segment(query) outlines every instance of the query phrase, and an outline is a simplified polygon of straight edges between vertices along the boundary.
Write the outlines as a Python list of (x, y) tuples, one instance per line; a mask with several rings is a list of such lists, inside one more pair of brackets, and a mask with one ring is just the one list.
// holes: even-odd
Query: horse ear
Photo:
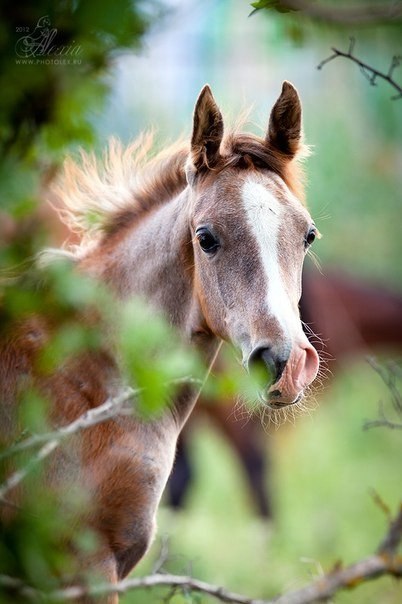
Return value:
[(195, 106), (193, 121), (193, 129), (191, 141), (191, 153), (193, 164), (197, 170), (204, 168), (212, 168), (219, 158), (219, 151), (224, 129), (222, 116), (213, 96), (209, 86), (205, 85), (199, 96)]
[(266, 140), (269, 144), (291, 158), (296, 154), (301, 144), (302, 128), (302, 112), (300, 99), (296, 88), (290, 83), (286, 81), (283, 84), (281, 93), (274, 106), (271, 112)]

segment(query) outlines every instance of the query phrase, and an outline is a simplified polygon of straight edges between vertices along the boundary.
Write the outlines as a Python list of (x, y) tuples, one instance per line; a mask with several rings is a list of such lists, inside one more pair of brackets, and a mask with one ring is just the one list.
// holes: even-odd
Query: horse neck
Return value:
[(81, 263), (82, 268), (109, 286), (119, 299), (126, 300), (132, 297), (140, 297), (167, 316), (169, 321), (182, 330), (185, 328), (185, 315), (192, 296), (192, 279), (188, 267), (185, 267), (181, 257), (186, 241), (190, 240), (186, 208), (186, 195), (181, 195), (166, 204), (151, 211), (125, 230), (104, 239)]
[[(136, 296), (140, 297), (162, 314), (182, 333), (187, 340), (193, 339), (194, 326), (200, 325), (201, 331), (203, 327), (203, 319), (193, 285), (193, 257), (189, 223), (190, 201), (187, 189), (177, 197), (147, 214), (124, 233), (115, 235), (95, 249), (90, 254), (82, 263), (82, 268), (110, 286), (120, 299), (125, 300)], [(178, 397), (172, 410), (180, 429), (192, 410), (195, 398), (188, 389), (184, 389)], [(216, 338), (208, 335), (198, 344), (207, 359), (212, 356)]]

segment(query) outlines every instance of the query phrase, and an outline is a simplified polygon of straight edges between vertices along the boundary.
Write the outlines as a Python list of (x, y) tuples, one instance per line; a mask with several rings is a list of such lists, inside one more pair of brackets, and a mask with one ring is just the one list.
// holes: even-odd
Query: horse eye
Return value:
[(312, 227), (308, 233), (305, 239), (305, 243), (306, 247), (310, 246), (314, 241), (316, 237), (317, 233), (316, 228), (314, 227)]
[(196, 236), (199, 242), (201, 249), (205, 252), (209, 254), (216, 252), (220, 245), (218, 240), (211, 232), (208, 228), (204, 227), (200, 227), (196, 232)]

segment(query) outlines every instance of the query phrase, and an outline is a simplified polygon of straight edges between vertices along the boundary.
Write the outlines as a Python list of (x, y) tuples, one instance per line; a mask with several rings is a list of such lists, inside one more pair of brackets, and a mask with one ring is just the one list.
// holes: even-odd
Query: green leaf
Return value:
[(301, 9), (287, 7), (282, 5), (281, 0), (257, 0), (259, 1), (252, 2), (251, 5), (254, 9), (250, 15), (251, 16), (256, 12), (263, 9), (271, 9), (275, 10), (280, 13), (284, 13), (295, 12), (299, 11)]
[(195, 350), (183, 342), (174, 329), (153, 309), (143, 302), (138, 300), (131, 300), (123, 305), (119, 312), (118, 336), (123, 365), (131, 386), (140, 390), (136, 403), (138, 410), (145, 415), (158, 415), (169, 405), (174, 395), (186, 379), (202, 379), (202, 365)]

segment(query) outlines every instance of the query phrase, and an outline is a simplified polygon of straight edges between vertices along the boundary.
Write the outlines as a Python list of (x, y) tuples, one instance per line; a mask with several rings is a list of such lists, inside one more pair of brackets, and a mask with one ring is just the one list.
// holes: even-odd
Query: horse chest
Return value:
[(176, 434), (172, 434), (168, 438), (164, 429), (153, 424), (141, 426), (141, 431), (136, 425), (134, 430), (120, 432), (116, 438), (112, 438), (88, 470), (87, 478), (92, 484), (94, 509), (92, 523), (113, 552), (117, 563), (119, 577), (124, 577), (142, 557), (151, 543), (155, 528), (155, 514), (164, 488), (172, 467), (176, 441)]

